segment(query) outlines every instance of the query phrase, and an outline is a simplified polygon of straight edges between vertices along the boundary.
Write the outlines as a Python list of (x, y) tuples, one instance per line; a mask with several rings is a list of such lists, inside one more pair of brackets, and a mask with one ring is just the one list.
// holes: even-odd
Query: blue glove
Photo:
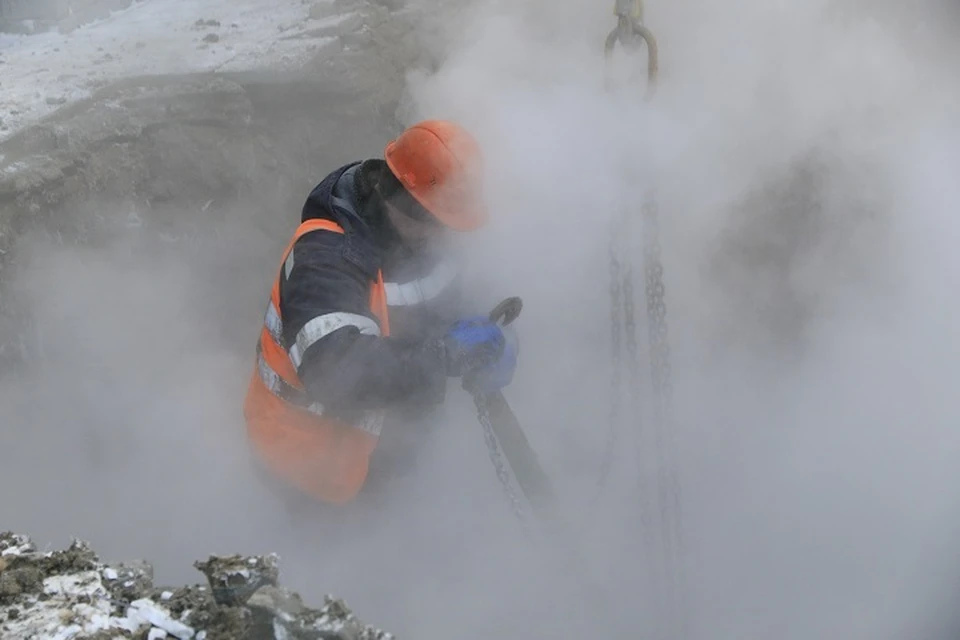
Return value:
[(447, 373), (451, 376), (460, 376), (469, 370), (474, 370), (488, 365), (500, 357), (505, 345), (505, 338), (499, 326), (483, 316), (473, 316), (456, 322), (444, 337), (446, 352)]
[(478, 391), (482, 393), (490, 393), (501, 390), (511, 383), (517, 364), (519, 352), (519, 346), (516, 334), (511, 327), (507, 327), (504, 331), (506, 339), (503, 350), (498, 358), (484, 366), (466, 373), (463, 379), (463, 387), (471, 392)]
[(499, 326), (483, 316), (474, 316), (455, 323), (444, 338), (447, 356), (447, 375), (464, 377), (464, 387), (474, 391), (479, 391), (487, 393), (501, 389), (511, 382), (516, 365), (519, 350), (515, 334), (511, 331), (509, 341)]

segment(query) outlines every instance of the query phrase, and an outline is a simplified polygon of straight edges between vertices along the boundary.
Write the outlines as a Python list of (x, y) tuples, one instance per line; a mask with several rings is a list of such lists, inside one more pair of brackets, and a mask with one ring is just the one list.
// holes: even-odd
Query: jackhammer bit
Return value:
[[(514, 510), (518, 511), (509, 478), (499, 466), (501, 449), (511, 471), (527, 501), (538, 511), (552, 508), (554, 500), (552, 484), (544, 471), (515, 414), (501, 392), (484, 393), (471, 391), (478, 413), (478, 418), (487, 433), (489, 452), (505, 490), (514, 504)], [(520, 297), (509, 297), (494, 307), (488, 316), (490, 320), (504, 326), (511, 324), (519, 317), (523, 305)]]

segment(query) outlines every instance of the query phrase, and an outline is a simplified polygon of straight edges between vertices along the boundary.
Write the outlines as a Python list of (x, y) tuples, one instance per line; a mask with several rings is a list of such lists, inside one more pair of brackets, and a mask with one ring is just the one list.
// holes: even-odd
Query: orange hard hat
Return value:
[(482, 159), (479, 145), (472, 135), (457, 124), (444, 120), (425, 120), (409, 127), (396, 139), (387, 144), (384, 153), (386, 162), (392, 173), (417, 201), (443, 224), (457, 231), (471, 231), (485, 225), (488, 215), (482, 195)]

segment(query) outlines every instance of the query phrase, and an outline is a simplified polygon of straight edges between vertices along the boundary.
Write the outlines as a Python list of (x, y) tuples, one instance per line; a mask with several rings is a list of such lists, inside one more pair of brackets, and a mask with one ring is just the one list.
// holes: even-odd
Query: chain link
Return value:
[(680, 638), (686, 638), (688, 622), (685, 573), (683, 563), (683, 539), (681, 521), (680, 483), (676, 469), (676, 459), (673, 433), (676, 426), (673, 417), (673, 391), (662, 262), (657, 201), (652, 194), (644, 201), (642, 211), (644, 247), (644, 265), (650, 351), (650, 364), (656, 444), (658, 455), (657, 483), (660, 506), (661, 532), (667, 566), (667, 582), (674, 621)]
[(491, 424), (487, 403), (483, 398), (478, 396), (476, 400), (478, 419), (484, 431), (484, 437), (490, 459), (494, 466), (497, 477), (511, 506), (511, 510), (521, 523), (526, 527), (526, 514), (522, 504), (518, 497), (514, 486), (512, 477), (503, 458), (498, 440)]
[[(627, 259), (622, 267), (623, 308), (626, 340), (627, 366), (630, 374), (629, 395), (631, 402), (631, 419), (635, 440), (640, 443), (644, 437), (643, 398), (643, 382), (640, 370), (640, 356), (637, 338), (638, 332), (635, 308), (635, 293), (633, 281), (633, 262)], [(653, 507), (650, 493), (641, 469), (638, 477), (641, 527), (648, 554), (653, 557), (654, 542), (653, 537)], [(638, 446), (638, 454), (642, 457), (642, 451)], [(656, 575), (655, 567), (651, 566), (651, 571)], [(631, 237), (630, 233), (623, 237)]]
[(612, 467), (620, 423), (621, 367), (621, 319), (622, 297), (621, 267), (617, 241), (619, 235), (618, 220), (611, 225), (609, 249), (609, 283), (611, 334), (611, 352), (612, 360), (610, 409), (607, 428), (607, 434), (597, 487), (596, 501), (605, 486)]
[[(681, 489), (675, 463), (672, 372), (671, 368), (657, 203), (654, 194), (649, 192), (641, 206), (645, 292), (646, 296), (653, 420), (656, 460), (655, 480), (663, 551), (655, 563), (651, 557), (651, 580), (654, 586), (654, 609), (661, 612), (664, 597), (668, 607), (656, 633), (665, 628), (670, 638), (687, 638), (689, 622), (683, 561), (683, 539), (681, 521)], [(627, 331), (627, 352), (634, 402), (639, 403), (641, 386), (636, 339), (632, 266), (628, 258), (623, 264), (618, 258), (616, 241), (611, 239), (611, 289), (613, 364), (614, 368), (612, 393), (611, 430), (618, 429), (620, 409), (620, 313), (622, 307)], [(643, 0), (616, 0), (615, 11), (619, 22), (605, 42), (605, 56), (609, 59), (618, 41), (627, 52), (636, 52), (645, 41), (648, 47), (647, 99), (655, 92), (658, 64), (658, 46), (652, 32), (643, 25)], [(640, 514), (643, 538), (648, 550), (652, 550), (652, 512), (644, 469), (641, 461), (638, 491), (641, 496)], [(642, 443), (642, 406), (632, 407), (638, 423), (635, 432), (637, 443)], [(601, 478), (605, 481), (612, 461), (605, 457)], [(614, 448), (615, 434), (608, 436), (607, 452)], [(639, 454), (642, 462), (644, 450), (641, 444)], [(663, 571), (652, 567), (662, 563)], [(625, 232), (621, 237), (633, 237)], [(610, 87), (609, 76), (605, 84)]]
[[(622, 421), (621, 403), (623, 392), (622, 372), (625, 365), (631, 377), (627, 389), (639, 390), (642, 386), (635, 307), (635, 297), (632, 264), (621, 257), (625, 252), (621, 245), (621, 239), (630, 236), (628, 211), (624, 210), (612, 223), (609, 248), (611, 339), (612, 362), (610, 406), (609, 421), (604, 453), (594, 503), (598, 501), (611, 471), (619, 433), (623, 426)], [(647, 556), (651, 561), (650, 571), (655, 574), (655, 568), (652, 564), (654, 547), (651, 496), (644, 485), (639, 493), (641, 523)], [(641, 393), (631, 392), (630, 396), (631, 402), (631, 417), (635, 425), (635, 434), (638, 438), (643, 431), (642, 398)], [(623, 337), (626, 333), (626, 350), (623, 349)], [(627, 362), (622, 362), (624, 350), (627, 355)]]

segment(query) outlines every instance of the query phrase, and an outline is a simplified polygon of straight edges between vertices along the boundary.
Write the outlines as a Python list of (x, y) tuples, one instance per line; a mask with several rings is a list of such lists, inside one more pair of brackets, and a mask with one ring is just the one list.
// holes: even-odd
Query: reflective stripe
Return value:
[(282, 381), (280, 377), (265, 360), (262, 353), (258, 353), (257, 364), (260, 379), (268, 389), (275, 395), (282, 397), (281, 390)]
[(284, 265), (286, 277), (289, 279), (295, 265), (295, 257), (294, 259), (295, 252), (292, 248), (287, 258), (285, 261)]
[(260, 351), (257, 361), (257, 367), (260, 379), (271, 393), (282, 399), (319, 416), (324, 414), (324, 406), (319, 402), (305, 403), (305, 394), (285, 382), (270, 366)]
[(376, 437), (380, 436), (384, 422), (385, 414), (385, 410), (371, 410), (363, 413), (359, 421), (353, 426), (370, 434)]
[(343, 312), (337, 312), (316, 317), (305, 324), (296, 337), (295, 344), (291, 346), (288, 353), (295, 368), (299, 368), (302, 361), (302, 354), (312, 345), (324, 337), (341, 328), (351, 326), (358, 328), (362, 334), (380, 336), (380, 329), (376, 322), (368, 317), (358, 314)]
[(283, 331), (281, 318), (278, 311), (271, 300), (268, 305), (264, 322), (267, 329), (270, 335), (277, 344), (282, 344), (282, 335)]
[[(271, 393), (284, 400), (320, 417), (324, 416), (325, 409), (320, 402), (305, 403), (306, 395), (301, 391), (290, 386), (272, 369), (263, 357), (262, 353), (258, 353), (257, 366), (260, 378)], [(358, 421), (353, 426), (376, 437), (380, 437), (385, 418), (385, 410), (370, 410), (362, 413)]]
[(458, 275), (458, 270), (452, 262), (444, 261), (438, 264), (431, 273), (422, 278), (401, 284), (391, 282), (385, 284), (385, 290), (388, 306), (411, 306), (423, 303), (440, 295), (446, 287), (450, 285)]

